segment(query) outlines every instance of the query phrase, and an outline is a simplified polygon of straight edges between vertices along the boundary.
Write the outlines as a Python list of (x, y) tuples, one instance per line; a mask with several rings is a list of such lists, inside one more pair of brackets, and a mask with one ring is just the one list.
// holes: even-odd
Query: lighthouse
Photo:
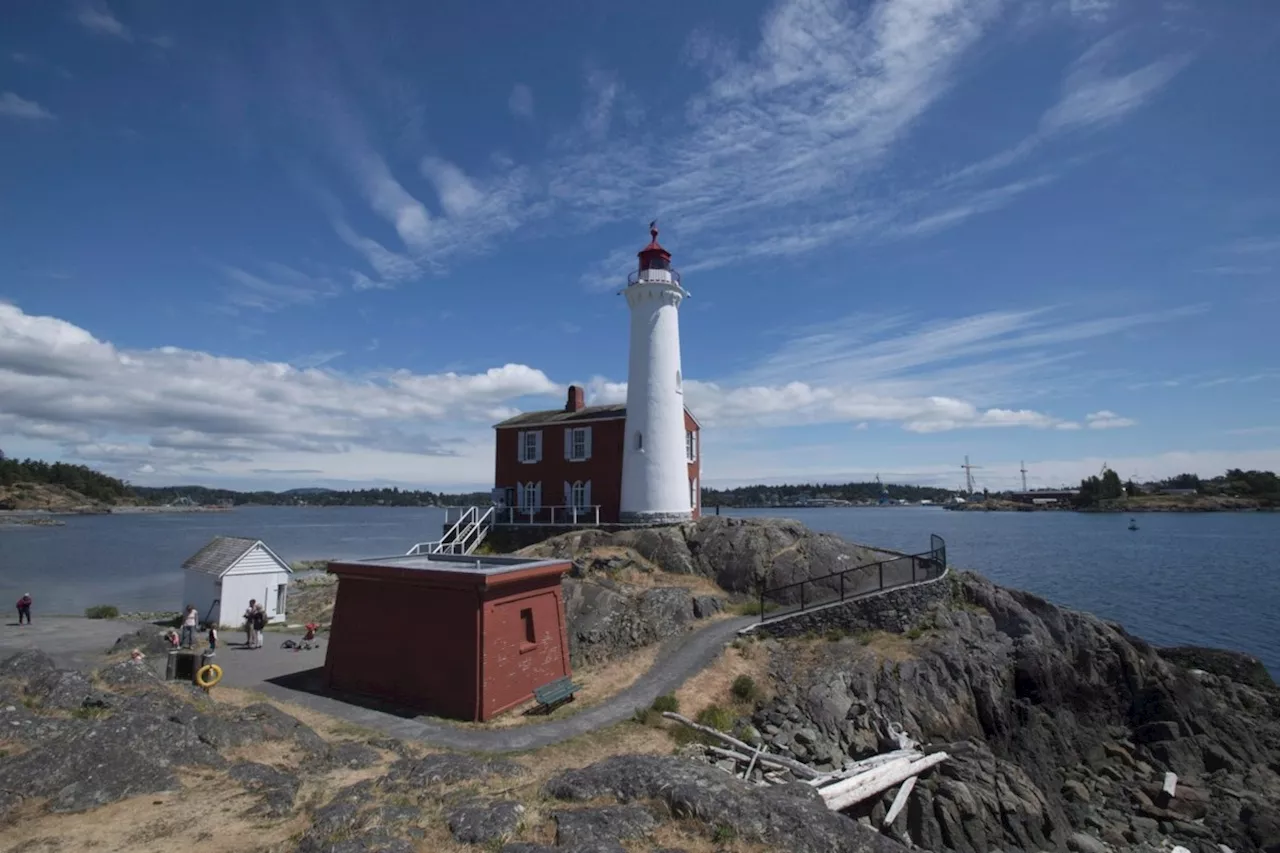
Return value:
[(651, 242), (638, 253), (638, 269), (629, 275), (627, 287), (622, 291), (630, 310), (630, 341), (619, 520), (623, 523), (653, 524), (686, 521), (694, 517), (696, 494), (691, 499), (680, 348), (678, 307), (688, 293), (682, 288), (679, 274), (671, 266), (671, 254), (658, 243), (656, 222), (650, 224)]

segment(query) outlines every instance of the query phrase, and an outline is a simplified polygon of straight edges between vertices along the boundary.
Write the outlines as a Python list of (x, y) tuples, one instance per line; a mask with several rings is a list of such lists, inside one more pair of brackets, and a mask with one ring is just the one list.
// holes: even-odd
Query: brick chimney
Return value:
[(582, 410), (585, 406), (585, 397), (584, 390), (581, 386), (571, 385), (568, 390), (567, 401), (565, 407), (565, 411), (570, 413)]

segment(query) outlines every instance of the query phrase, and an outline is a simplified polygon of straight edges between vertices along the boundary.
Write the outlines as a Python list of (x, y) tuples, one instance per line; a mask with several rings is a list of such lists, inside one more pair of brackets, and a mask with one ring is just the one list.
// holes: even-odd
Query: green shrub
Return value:
[(846, 635), (845, 631), (839, 628), (831, 628), (826, 631), (824, 637), (830, 642), (837, 642), (843, 639)]
[[(758, 599), (756, 600), (747, 600), (734, 605), (731, 610), (734, 614), (745, 616), (760, 616), (760, 604)], [(764, 611), (766, 614), (775, 610), (780, 606), (776, 603), (771, 601), (764, 601)]]
[(731, 693), (737, 699), (743, 702), (754, 702), (760, 697), (760, 690), (751, 676), (743, 674), (738, 676), (733, 682), (731, 686)]
[(634, 713), (633, 717), (633, 721), (639, 724), (652, 727), (660, 726), (664, 719), (660, 713), (651, 708), (637, 708)]
[(734, 841), (737, 837), (736, 830), (731, 826), (721, 824), (716, 826), (713, 832), (712, 837), (713, 842), (720, 844)]
[(727, 732), (731, 730), (734, 724), (735, 716), (731, 711), (720, 706), (714, 704), (705, 708), (698, 713), (696, 719), (698, 723), (723, 732)]
[(85, 613), (85, 617), (91, 619), (113, 619), (119, 617), (119, 611), (117, 607), (113, 605), (95, 605), (86, 609)]
[(917, 626), (913, 627), (904, 634), (910, 640), (916, 640), (923, 636), (926, 630), (923, 626)]
[(669, 694), (656, 697), (651, 706), (652, 710), (659, 713), (668, 712), (678, 712), (679, 708), (679, 704), (677, 699), (674, 695)]

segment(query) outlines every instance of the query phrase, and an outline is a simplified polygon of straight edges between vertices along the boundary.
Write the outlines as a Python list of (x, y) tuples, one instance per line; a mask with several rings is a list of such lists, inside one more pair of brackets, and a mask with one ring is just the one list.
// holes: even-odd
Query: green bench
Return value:
[(580, 685), (573, 683), (569, 677), (562, 677), (534, 689), (534, 697), (543, 713), (548, 713), (557, 705), (574, 700), (574, 694), (582, 689)]

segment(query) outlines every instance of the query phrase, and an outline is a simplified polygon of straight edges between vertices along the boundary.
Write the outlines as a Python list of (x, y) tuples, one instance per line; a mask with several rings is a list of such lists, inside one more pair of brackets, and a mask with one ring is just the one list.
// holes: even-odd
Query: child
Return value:
[(207, 637), (210, 652), (216, 652), (217, 642), (217, 631), (215, 623), (209, 623), (207, 627), (208, 628)]

